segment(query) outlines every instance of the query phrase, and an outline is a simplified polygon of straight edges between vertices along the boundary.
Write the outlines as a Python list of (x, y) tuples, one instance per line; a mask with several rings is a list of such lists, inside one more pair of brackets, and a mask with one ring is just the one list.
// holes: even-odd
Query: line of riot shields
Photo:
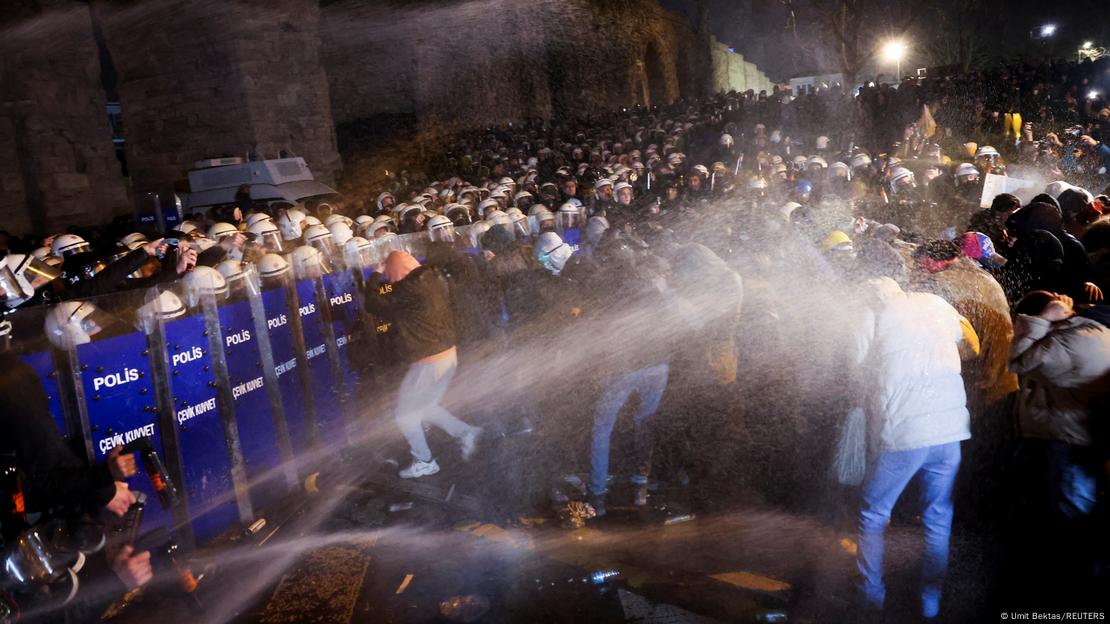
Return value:
[[(23, 360), (36, 370), (46, 390), (52, 415), (69, 443), (91, 463), (102, 462), (111, 451), (145, 436), (160, 456), (179, 493), (168, 510), (149, 505), (142, 519), (142, 532), (161, 527), (174, 529), (183, 545), (202, 545), (254, 524), (319, 467), (320, 459), (349, 444), (367, 423), (354, 398), (366, 369), (350, 365), (351, 354), (376, 348), (377, 325), (363, 309), (363, 291), (380, 286), (378, 268), (390, 252), (401, 249), (423, 259), (429, 242), (426, 232), (373, 240), (355, 250), (349, 246), (315, 270), (293, 270), (292, 261), (282, 270), (243, 262), (241, 272), (224, 280), (209, 267), (196, 267), (197, 274), (146, 289), (18, 311), (8, 317), (18, 330), (11, 333)], [(479, 232), (468, 227), (458, 228), (455, 245), (477, 254)], [(129, 487), (155, 498), (154, 483), (141, 464)]]

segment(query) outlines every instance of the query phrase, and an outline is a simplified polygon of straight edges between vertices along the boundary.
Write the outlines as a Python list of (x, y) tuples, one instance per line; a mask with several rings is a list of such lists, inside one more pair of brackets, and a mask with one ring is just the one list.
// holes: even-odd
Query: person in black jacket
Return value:
[(371, 290), (367, 298), (367, 308), (374, 315), (390, 323), (400, 361), (408, 364), (408, 369), (400, 385), (395, 418), (398, 426), (408, 442), (414, 459), (413, 463), (398, 474), (403, 478), (415, 478), (437, 474), (440, 469), (427, 444), (423, 428), (425, 422), (439, 427), (459, 441), (464, 460), (469, 459), (475, 449), (481, 428), (470, 425), (455, 417), (439, 404), (456, 372), (457, 364), (456, 337), (448, 283), (435, 270), (422, 266), (410, 253), (394, 251), (386, 259), (383, 272), (387, 283), (377, 290)]

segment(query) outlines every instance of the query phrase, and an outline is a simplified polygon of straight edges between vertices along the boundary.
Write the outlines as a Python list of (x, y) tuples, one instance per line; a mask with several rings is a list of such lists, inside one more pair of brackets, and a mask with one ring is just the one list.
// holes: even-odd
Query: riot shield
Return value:
[[(194, 539), (199, 544), (205, 544), (239, 523), (248, 524), (253, 521), (238, 433), (234, 418), (234, 402), (226, 369), (214, 354), (221, 351), (219, 322), (216, 297), (225, 295), (203, 287), (201, 279), (196, 283), (183, 279), (160, 291), (144, 308), (143, 325), (150, 332), (160, 399), (172, 407), (174, 425), (171, 429), (182, 474), (181, 484)], [(215, 270), (205, 267), (196, 267), (196, 276)]]
[[(80, 431), (88, 460), (93, 463), (102, 462), (112, 449), (148, 437), (156, 452), (167, 461), (172, 477), (180, 481), (180, 473), (175, 471), (178, 465), (164, 451), (164, 420), (159, 418), (158, 402), (154, 387), (147, 336), (136, 324), (135, 312), (144, 302), (144, 293), (136, 290), (88, 300), (61, 302), (49, 310), (44, 326), (48, 337), (72, 375), (65, 381), (71, 385)], [(185, 517), (180, 504), (172, 512), (154, 504), (148, 505), (142, 517), (141, 531), (178, 523)], [(152, 502), (159, 496), (140, 461), (137, 474), (127, 479), (129, 489), (144, 493)]]
[(0, 324), (7, 325), (0, 340), (0, 350), (14, 354), (34, 370), (46, 394), (50, 413), (64, 438), (71, 443), (75, 443), (73, 450), (82, 458), (87, 455), (80, 432), (80, 425), (74, 407), (72, 393), (62, 394), (71, 386), (59, 382), (67, 376), (67, 358), (59, 357), (57, 351), (53, 349), (43, 330), (47, 313), (51, 309), (40, 305), (10, 312), (0, 319)]
[(265, 331), (266, 321), (261, 305), (259, 277), (251, 264), (243, 264), (234, 276), (226, 276), (229, 290), (227, 301), (218, 302), (219, 340), (222, 349), (214, 352), (218, 369), (221, 365), (226, 369), (234, 405), (234, 414), (252, 503), (255, 508), (273, 506), (296, 480), (291, 464), (292, 456), (283, 416), (280, 393), (274, 391), (277, 383), (269, 337)]
[(332, 333), (335, 339), (341, 397), (344, 408), (344, 416), (348, 429), (348, 438), (354, 437), (354, 429), (361, 421), (356, 409), (356, 392), (359, 387), (359, 366), (352, 358), (352, 353), (356, 350), (369, 348), (365, 332), (359, 329), (364, 326), (361, 320), (361, 300), (354, 273), (348, 270), (339, 270), (323, 276), (323, 287), (329, 303), (328, 308)]
[(308, 373), (319, 441), (322, 447), (328, 448), (346, 439), (343, 406), (343, 382), (339, 372), (339, 363), (335, 337), (331, 323), (327, 297), (321, 277), (310, 277), (295, 281), (295, 289), (299, 305), (299, 313), (304, 341)]
[[(265, 316), (265, 330), (269, 340), (281, 405), (284, 412), (285, 426), (292, 454), (298, 458), (304, 458), (317, 442), (317, 431), (313, 395), (308, 391), (310, 380), (305, 342), (302, 331), (302, 315), (298, 313), (299, 305), (291, 273), (266, 278), (263, 283), (260, 298)], [(297, 474), (304, 476), (302, 471), (297, 469)]]

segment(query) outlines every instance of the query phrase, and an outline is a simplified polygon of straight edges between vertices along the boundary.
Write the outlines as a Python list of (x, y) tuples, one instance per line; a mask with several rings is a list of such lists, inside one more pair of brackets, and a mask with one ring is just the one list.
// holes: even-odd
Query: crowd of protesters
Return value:
[[(245, 188), (235, 204), (189, 220), (162, 238), (77, 231), (51, 236), (34, 246), (7, 236), (3, 289), (11, 309), (160, 284), (211, 266), (229, 278), (241, 263), (286, 262), (300, 275), (309, 265), (343, 263), (344, 252), (407, 233), (426, 232), (432, 243), (422, 261), (397, 249), (379, 269), (384, 287), (365, 293), (376, 351), (367, 363), (401, 385), (395, 416), (413, 455), (400, 476), (415, 479), (441, 470), (425, 437), (425, 425), (438, 425), (458, 440), (464, 459), (481, 452), (485, 428), (537, 430), (553, 439), (537, 465), (558, 476), (587, 466), (590, 514), (601, 517), (621, 463), (610, 464), (610, 441), (619, 415), (631, 407), (635, 444), (630, 470), (632, 504), (646, 506), (658, 479), (689, 486), (710, 509), (746, 492), (802, 512), (829, 505), (829, 479), (858, 496), (858, 557), (863, 605), (883, 608), (883, 536), (900, 496), (915, 477), (921, 481), (925, 542), (920, 609), (926, 618), (938, 616), (952, 524), (1038, 532), (1036, 560), (1052, 568), (1053, 588), (1073, 598), (1106, 579), (1105, 488), (1110, 472), (1110, 308), (1100, 305), (1110, 285), (1110, 107), (1097, 88), (1108, 62), (1027, 66), (879, 86), (848, 95), (835, 86), (795, 97), (784, 92), (728, 94), (577, 120), (538, 121), (459, 134), (435, 156), (409, 164), (383, 188), (363, 188), (339, 201), (293, 206), (256, 203)], [(471, 365), (469, 387), (496, 387), (513, 400), (473, 409), (465, 423), (443, 407), (457, 369), (464, 378)], [(1017, 182), (1004, 193), (983, 193), (998, 175)], [(66, 336), (75, 311), (46, 329)]]

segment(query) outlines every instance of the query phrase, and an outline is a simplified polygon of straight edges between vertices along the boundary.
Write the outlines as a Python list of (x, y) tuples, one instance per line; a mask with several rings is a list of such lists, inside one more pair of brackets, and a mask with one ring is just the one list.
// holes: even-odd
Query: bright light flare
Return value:
[(1056, 32), (1057, 27), (1053, 24), (1045, 24), (1040, 27), (1040, 33), (1041, 37), (1049, 37), (1053, 36)]
[(1090, 50), (1093, 46), (1093, 42), (1091, 41), (1088, 41), (1084, 42), (1081, 49), (1086, 50)]
[(1087, 97), (1089, 99), (1096, 99), (1102, 94), (1097, 90), (1092, 90), (1088, 92)]
[(907, 45), (903, 42), (896, 39), (885, 44), (882, 49), (882, 54), (887, 60), (895, 62), (901, 61), (905, 56), (907, 49)]

